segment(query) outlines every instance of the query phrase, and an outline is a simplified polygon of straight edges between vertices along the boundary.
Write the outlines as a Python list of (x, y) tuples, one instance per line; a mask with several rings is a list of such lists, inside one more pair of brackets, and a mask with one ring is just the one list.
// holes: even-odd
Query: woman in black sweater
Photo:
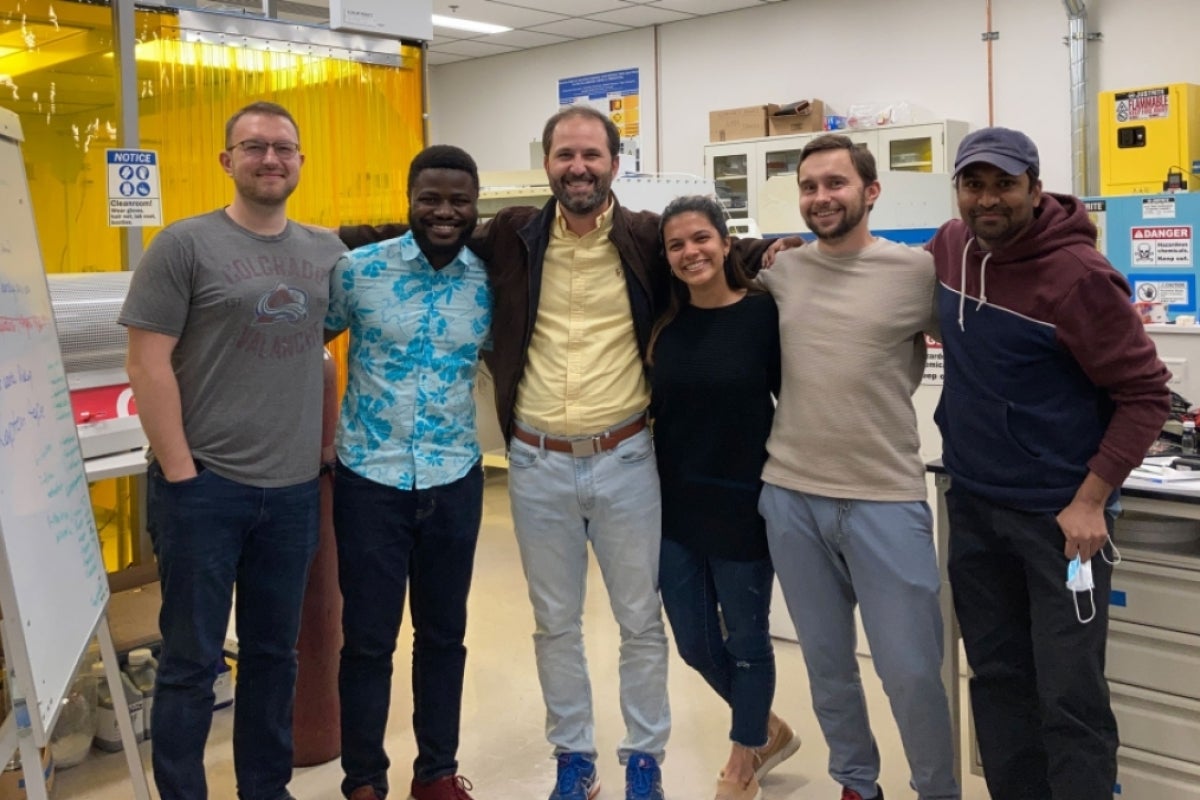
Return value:
[(656, 325), (649, 346), (655, 448), (662, 489), (662, 547), (659, 573), (662, 598), (681, 657), (700, 674), (732, 708), (731, 753), (718, 781), (716, 800), (758, 800), (760, 778), (800, 746), (792, 729), (770, 711), (775, 685), (774, 655), (767, 624), (774, 575), (757, 503), (780, 376), (778, 317), (773, 298), (756, 289), (730, 254), (730, 240), (720, 204), (706, 196), (676, 198), (661, 217), (662, 244), (673, 277), (670, 306)]

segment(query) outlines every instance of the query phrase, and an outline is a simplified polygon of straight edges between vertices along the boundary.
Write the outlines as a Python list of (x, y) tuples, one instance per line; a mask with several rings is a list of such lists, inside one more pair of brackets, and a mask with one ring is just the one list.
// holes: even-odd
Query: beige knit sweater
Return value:
[(832, 256), (811, 245), (781, 253), (774, 267), (759, 274), (761, 282), (773, 295), (779, 308), (782, 360), (782, 388), (768, 447), (769, 458), (762, 474), (765, 482), (793, 490), (833, 498), (884, 501), (925, 500), (924, 467), (920, 457), (917, 423), (911, 397), (922, 376), (925, 360), (924, 331), (937, 335), (934, 266), (929, 252), (879, 239), (852, 256)]

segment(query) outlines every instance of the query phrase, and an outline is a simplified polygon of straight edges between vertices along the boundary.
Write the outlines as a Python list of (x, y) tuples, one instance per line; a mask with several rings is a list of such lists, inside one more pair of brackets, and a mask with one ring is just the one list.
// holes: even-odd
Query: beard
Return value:
[(456, 257), (469, 240), (475, 227), (474, 223), (463, 227), (458, 236), (452, 243), (435, 242), (430, 239), (427, 227), (418, 220), (409, 219), (409, 223), (415, 240), (421, 251), (432, 261), (440, 257), (450, 260)]
[(812, 232), (819, 240), (827, 242), (835, 242), (844, 239), (864, 218), (867, 210), (864, 198), (860, 198), (859, 202), (852, 206), (842, 206), (843, 214), (837, 225), (830, 229), (823, 229), (818, 226), (815, 214), (811, 213), (803, 216), (806, 223)]
[(551, 179), (550, 183), (553, 194), (560, 205), (571, 213), (585, 215), (601, 210), (607, 202), (611, 188), (611, 179), (606, 176), (594, 176), (589, 176), (593, 181), (591, 191), (585, 194), (574, 194), (569, 190), (567, 177)]
[(253, 178), (235, 179), (235, 187), (238, 193), (246, 200), (256, 205), (265, 207), (283, 205), (297, 188), (297, 182), (289, 176), (281, 183), (271, 186), (265, 186)]

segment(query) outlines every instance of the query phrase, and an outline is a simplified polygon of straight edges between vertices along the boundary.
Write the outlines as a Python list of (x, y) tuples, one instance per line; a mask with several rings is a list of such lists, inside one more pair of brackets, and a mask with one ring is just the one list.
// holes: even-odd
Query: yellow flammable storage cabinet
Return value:
[(1101, 195), (1149, 194), (1162, 192), (1169, 172), (1182, 173), (1193, 192), (1199, 188), (1200, 179), (1194, 174), (1200, 172), (1200, 85), (1179, 83), (1171, 85), (1105, 92), (1099, 94), (1099, 154)]

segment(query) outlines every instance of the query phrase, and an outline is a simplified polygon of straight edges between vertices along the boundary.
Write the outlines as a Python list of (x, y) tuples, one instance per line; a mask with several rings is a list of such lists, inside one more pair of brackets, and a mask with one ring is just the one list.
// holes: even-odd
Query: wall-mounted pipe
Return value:
[(994, 35), (992, 27), (992, 0), (986, 0), (985, 7), (987, 66), (987, 89), (988, 127), (995, 125), (994, 106), (994, 68), (993, 53)]
[(1086, 65), (1087, 57), (1087, 12), (1083, 0), (1063, 0), (1069, 23), (1068, 37), (1070, 76), (1070, 101), (1072, 168), (1072, 187), (1074, 195), (1083, 196), (1092, 194), (1089, 179), (1088, 94)]

